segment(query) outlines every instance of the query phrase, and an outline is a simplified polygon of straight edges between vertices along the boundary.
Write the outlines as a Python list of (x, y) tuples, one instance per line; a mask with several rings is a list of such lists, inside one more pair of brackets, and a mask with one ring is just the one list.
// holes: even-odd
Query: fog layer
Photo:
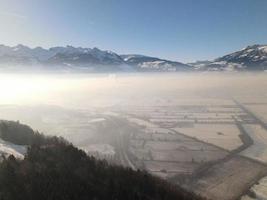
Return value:
[(266, 99), (267, 77), (266, 73), (253, 74), (249, 73), (237, 73), (233, 74), (221, 73), (201, 73), (196, 74), (121, 74), (117, 75), (113, 74), (105, 75), (81, 75), (77, 74), (71, 75), (30, 75), (4, 74), (0, 75), (0, 104), (31, 105), (37, 105), (41, 104), (50, 105), (55, 105), (72, 108), (80, 108), (101, 107), (119, 105), (129, 105), (133, 104), (140, 105), (144, 105), (154, 103), (164, 103), (163, 101), (170, 103), (177, 101), (191, 101), (198, 100), (205, 98), (215, 98), (226, 99), (241, 96), (248, 98), (259, 98)]

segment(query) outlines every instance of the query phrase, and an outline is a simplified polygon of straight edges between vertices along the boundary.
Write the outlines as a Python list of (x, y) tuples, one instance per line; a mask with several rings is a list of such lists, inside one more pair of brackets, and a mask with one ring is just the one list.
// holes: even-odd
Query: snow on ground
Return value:
[(139, 119), (140, 118), (127, 117), (127, 119), (128, 121), (136, 124), (140, 126), (143, 126), (147, 128), (154, 128), (158, 127), (158, 126), (145, 120)]
[(0, 154), (3, 155), (7, 156), (12, 155), (16, 157), (16, 158), (20, 158), (22, 159), (26, 153), (27, 149), (27, 147), (22, 145), (17, 145), (4, 141), (0, 139)]
[(237, 148), (242, 145), (242, 141), (240, 140), (239, 135), (241, 134), (239, 130), (235, 125), (231, 124), (213, 124), (212, 126), (208, 124), (195, 124), (194, 127), (184, 128), (177, 127), (173, 129), (176, 130), (176, 131), (189, 136), (192, 137), (198, 138), (198, 139), (215, 145), (228, 150), (233, 150)]
[(249, 157), (256, 160), (267, 163), (267, 131), (259, 125), (255, 124), (246, 124), (248, 125), (244, 125), (244, 127), (247, 132), (252, 139), (253, 141), (253, 145), (241, 152), (240, 154), (244, 156)]
[(103, 156), (113, 156), (115, 155), (115, 151), (114, 147), (108, 144), (91, 144), (93, 145), (89, 145), (84, 147), (80, 147), (81, 149), (85, 151), (89, 154), (93, 154), (97, 153)]
[(262, 50), (267, 53), (267, 46), (263, 46), (263, 47), (258, 48), (261, 50)]
[[(261, 104), (263, 105), (245, 105), (246, 107), (247, 108), (255, 114), (255, 115), (266, 123), (267, 123), (267, 108), (265, 104)], [(266, 98), (265, 101), (266, 103)]]
[(267, 177), (265, 177), (261, 179), (258, 184), (255, 184), (251, 189), (251, 191), (253, 191), (256, 197), (254, 198), (250, 197), (247, 195), (242, 197), (241, 200), (267, 200)]
[(100, 122), (107, 120), (104, 118), (97, 118), (93, 119), (91, 119), (87, 122), (89, 123), (93, 123)]

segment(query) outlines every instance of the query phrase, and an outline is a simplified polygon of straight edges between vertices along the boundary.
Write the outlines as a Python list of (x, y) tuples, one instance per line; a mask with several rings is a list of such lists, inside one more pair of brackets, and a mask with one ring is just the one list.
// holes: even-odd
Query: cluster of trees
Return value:
[(3, 140), (13, 143), (13, 144), (30, 146), (33, 145), (46, 145), (55, 143), (55, 142), (60, 140), (66, 142), (64, 143), (68, 143), (61, 137), (47, 137), (37, 131), (35, 132), (30, 126), (22, 124), (18, 121), (17, 122), (13, 121), (0, 120), (0, 138)]
[(6, 141), (10, 142), (14, 144), (21, 145), (29, 145), (34, 144), (43, 143), (45, 139), (45, 137), (37, 132), (35, 133), (29, 126), (25, 125), (19, 123), (19, 121), (16, 122), (12, 121), (7, 121), (1, 120), (0, 123), (0, 138)]
[(3, 159), (0, 165), (0, 199), (3, 200), (67, 200), (125, 200), (191, 200), (200, 198), (176, 186), (173, 186), (160, 179), (154, 177), (143, 171), (136, 171), (126, 168), (109, 164), (103, 160), (97, 160), (59, 137), (47, 138), (42, 135), (31, 130), (31, 128), (15, 122), (1, 122), (0, 129), (2, 139), (8, 139), (8, 141), (29, 145), (28, 151), (23, 160), (16, 159), (13, 155)]

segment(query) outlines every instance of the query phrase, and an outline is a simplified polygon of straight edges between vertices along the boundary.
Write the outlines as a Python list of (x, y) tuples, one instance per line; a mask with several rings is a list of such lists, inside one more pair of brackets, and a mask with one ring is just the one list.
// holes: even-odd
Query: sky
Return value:
[(110, 50), (120, 54), (136, 53), (185, 62), (190, 62), (198, 60), (210, 60), (253, 44), (267, 44), (267, 0), (0, 0), (0, 44), (11, 45), (23, 44), (32, 47), (40, 46), (47, 48), (54, 46), (64, 46), (68, 45), (86, 47), (97, 47), (104, 50)]

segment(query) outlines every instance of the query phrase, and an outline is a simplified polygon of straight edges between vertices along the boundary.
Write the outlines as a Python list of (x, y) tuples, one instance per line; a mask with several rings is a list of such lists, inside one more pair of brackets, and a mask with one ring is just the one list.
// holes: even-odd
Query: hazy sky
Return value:
[(211, 59), (239, 49), (251, 44), (267, 44), (267, 0), (0, 0), (0, 43), (8, 45), (15, 45), (20, 43), (34, 47), (38, 46), (49, 47), (57, 45), (68, 45), (88, 47), (98, 47), (102, 49), (112, 50), (118, 53), (138, 53), (172, 59), (185, 62), (196, 60)]

